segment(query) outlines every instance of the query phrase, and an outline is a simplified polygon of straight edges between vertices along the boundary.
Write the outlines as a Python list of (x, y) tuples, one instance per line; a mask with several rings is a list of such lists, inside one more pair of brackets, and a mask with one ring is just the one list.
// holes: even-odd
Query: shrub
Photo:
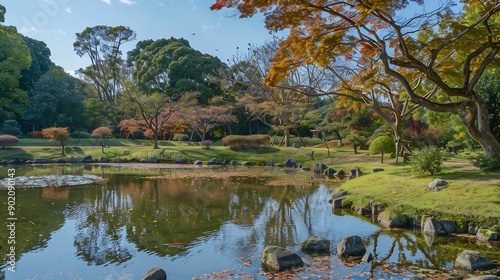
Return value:
[(91, 135), (95, 138), (108, 138), (112, 137), (112, 133), (110, 129), (107, 127), (98, 127), (93, 131)]
[(391, 137), (387, 136), (380, 136), (376, 138), (370, 143), (369, 149), (369, 153), (373, 155), (374, 154), (381, 154), (381, 161), (383, 164), (383, 159), (384, 153), (395, 153), (395, 143), (393, 139)]
[(200, 146), (205, 147), (207, 149), (211, 148), (209, 147), (214, 143), (210, 140), (205, 140), (200, 142)]
[(0, 138), (0, 147), (1, 145), (3, 149), (4, 148), (7, 146), (13, 146), (18, 144), (19, 143), (19, 139), (17, 137), (10, 135), (1, 135)]
[(303, 138), (304, 145), (310, 147), (315, 146), (321, 144), (323, 144), (323, 140), (319, 138), (315, 137), (310, 137), (312, 138)]
[(12, 119), (10, 119), (4, 121), (0, 129), (3, 133), (10, 135), (20, 135), (22, 134), (20, 128), (20, 127), (17, 121)]
[(266, 134), (258, 134), (254, 135), (230, 135), (223, 138), (222, 141), (225, 146), (230, 146), (231, 149), (235, 150), (239, 150), (249, 148), (256, 148), (260, 146), (264, 146), (268, 145), (271, 137)]
[(471, 161), (474, 166), (486, 171), (500, 171), (500, 159), (498, 159), (486, 156), (483, 154), (478, 156)]
[(429, 172), (431, 176), (435, 174), (435, 173), (439, 173), (442, 169), (442, 152), (439, 148), (435, 147), (426, 147), (410, 157), (410, 163), (413, 169), (413, 172), (421, 176), (426, 176)]
[(71, 137), (74, 138), (90, 138), (92, 137), (90, 133), (83, 131), (75, 131), (71, 133)]

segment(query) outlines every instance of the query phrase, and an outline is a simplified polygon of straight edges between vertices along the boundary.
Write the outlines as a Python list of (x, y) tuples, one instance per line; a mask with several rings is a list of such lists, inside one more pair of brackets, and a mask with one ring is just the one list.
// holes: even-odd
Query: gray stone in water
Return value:
[(383, 227), (386, 228), (402, 228), (408, 225), (408, 217), (403, 213), (401, 213), (397, 211), (390, 211), (386, 210), (381, 212), (380, 213), (377, 218), (378, 223)]
[(145, 159), (140, 159), (140, 163), (146, 163), (149, 162)]
[(310, 238), (302, 242), (300, 246), (302, 251), (309, 254), (330, 254), (330, 240), (326, 238), (320, 238), (313, 236), (310, 237)]
[(485, 270), (495, 268), (495, 264), (490, 260), (484, 257), (478, 252), (469, 250), (465, 250), (456, 257), (455, 264), (455, 268), (460, 269), (464, 269), (471, 272), (477, 270)]
[(384, 171), (384, 170), (385, 169), (376, 167), (371, 169), (371, 173), (374, 173)]
[(175, 159), (175, 163), (180, 164), (184, 163), (184, 159), (182, 157), (178, 157)]
[(220, 165), (220, 160), (216, 158), (212, 158), (208, 163), (207, 161), (207, 165)]
[(194, 165), (201, 165), (204, 163), (200, 160), (196, 160), (194, 163)]
[(90, 155), (86, 155), (88, 156), (84, 156), (83, 161), (84, 162), (86, 163), (93, 162), (92, 156)]
[(442, 226), (440, 222), (433, 217), (427, 217), (425, 221), (424, 220), (422, 230), (425, 234), (432, 235), (447, 235), (448, 233), (444, 227)]
[(299, 267), (302, 267), (304, 264), (303, 260), (295, 253), (283, 248), (276, 246), (266, 246), (263, 251), (261, 258), (262, 264), (265, 269), (276, 272), (282, 271), (288, 269)]
[(440, 179), (435, 179), (428, 185), (429, 189), (430, 189), (434, 191), (439, 191), (447, 187), (449, 183), (444, 180)]
[(287, 159), (285, 163), (285, 167), (294, 167), (298, 164), (297, 163), (296, 159), (292, 158), (288, 158), (290, 159)]
[(448, 220), (440, 220), (439, 222), (442, 227), (448, 234), (452, 233), (456, 233), (457, 231), (457, 225), (456, 221)]
[(322, 174), (324, 172), (327, 167), (326, 165), (319, 161), (316, 161), (314, 164), (314, 168), (313, 166), (314, 173), (318, 174)]
[(476, 234), (477, 240), (484, 241), (496, 241), (500, 240), (499, 236), (500, 235), (491, 230), (481, 229), (479, 229)]
[(336, 177), (335, 176), (335, 175), (337, 172), (335, 169), (331, 168), (326, 168), (328, 169), (324, 170), (324, 175), (330, 178)]
[(336, 193), (332, 195), (332, 200), (334, 200), (345, 196), (349, 193), (348, 192), (344, 190), (341, 190)]
[(109, 161), (110, 160), (106, 157), (101, 157), (100, 160), (101, 163), (108, 163)]
[(116, 163), (121, 163), (122, 161), (122, 160), (118, 158), (113, 161)]
[(149, 160), (151, 163), (158, 163), (158, 159), (155, 157), (150, 157)]
[(159, 268), (152, 268), (140, 279), (145, 280), (166, 280), (167, 278), (166, 272), (163, 269)]
[(361, 237), (354, 235), (355, 236), (350, 236), (343, 238), (337, 247), (337, 252), (338, 256), (342, 258), (351, 257), (359, 257), (363, 256), (366, 252), (366, 248), (361, 238)]

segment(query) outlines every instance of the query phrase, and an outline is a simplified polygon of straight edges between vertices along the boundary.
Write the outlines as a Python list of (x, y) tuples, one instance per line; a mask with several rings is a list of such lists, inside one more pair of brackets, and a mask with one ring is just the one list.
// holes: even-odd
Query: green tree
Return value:
[(31, 63), (30, 68), (22, 70), (21, 75), (20, 82), (20, 88), (27, 91), (32, 90), (35, 84), (45, 73), (49, 71), (53, 63), (50, 58), (51, 54), (50, 50), (47, 46), (45, 42), (40, 41), (24, 36), (22, 36), (24, 43), (30, 48)]
[(477, 85), (476, 89), (479, 93), (485, 100), (487, 104), (489, 116), (488, 117), (490, 121), (490, 128), (493, 134), (498, 141), (500, 141), (500, 71), (496, 70), (497, 71), (489, 72), (483, 76)]
[(381, 163), (383, 163), (384, 153), (394, 153), (395, 149), (394, 140), (387, 136), (380, 136), (376, 138), (370, 143), (369, 150), (370, 154), (381, 154)]
[(20, 127), (17, 121), (12, 119), (11, 119), (3, 122), (1, 127), (0, 130), (2, 133), (11, 135), (16, 136), (22, 135)]
[(91, 65), (84, 69), (80, 70), (93, 87), (98, 99), (105, 105), (109, 105), (112, 115), (116, 118), (114, 103), (116, 97), (121, 93), (122, 87), (121, 83), (123, 71), (122, 67), (124, 63), (121, 57), (122, 52), (121, 49), (122, 45), (130, 41), (135, 40), (136, 36), (135, 32), (129, 28), (122, 26), (112, 27), (100, 25), (98, 26), (88, 27), (82, 32), (76, 34), (76, 40), (73, 45), (76, 53), (81, 57), (87, 55), (90, 59)]
[(64, 157), (65, 156), (64, 145), (64, 141), (70, 138), (70, 134), (67, 127), (49, 127), (47, 128), (42, 129), (42, 134), (44, 137), (49, 138), (49, 141), (55, 143), (59, 142), (61, 145), (62, 156)]
[(6, 9), (3, 5), (0, 4), (0, 23), (3, 23), (5, 21), (5, 17)]
[[(273, 66), (266, 79), (267, 84), (276, 84), (285, 79), (291, 70), (303, 63), (315, 63), (332, 71), (338, 81), (325, 93), (344, 94), (345, 83), (356, 83), (356, 90), (369, 94), (372, 86), (381, 75), (387, 80), (400, 84), (411, 102), (435, 111), (460, 114), (467, 131), (481, 146), (487, 156), (500, 158), (500, 145), (490, 130), (487, 103), (474, 88), (486, 70), (496, 68), (500, 62), (498, 54), (500, 50), (499, 33), (500, 2), (487, 0), (449, 1), (429, 11), (422, 0), (364, 1), (321, 1), (317, 0), (269, 1), (216, 0), (210, 9), (236, 8), (242, 17), (249, 17), (262, 12), (266, 18), (266, 28), (273, 32), (289, 29), (288, 36), (281, 44), (273, 60)], [(414, 5), (409, 10), (409, 3), (422, 5)], [(460, 5), (461, 11), (457, 10), (456, 5)]]
[(23, 41), (22, 37), (17, 31), (15, 27), (11, 27), (0, 25), (0, 106), (0, 123), (10, 118), (15, 119), (20, 119), (25, 113), (24, 107), (28, 101), (28, 97), (27, 92), (19, 88), (19, 81), (21, 78), (21, 73), (24, 69), (28, 69), (31, 63), (30, 50)]

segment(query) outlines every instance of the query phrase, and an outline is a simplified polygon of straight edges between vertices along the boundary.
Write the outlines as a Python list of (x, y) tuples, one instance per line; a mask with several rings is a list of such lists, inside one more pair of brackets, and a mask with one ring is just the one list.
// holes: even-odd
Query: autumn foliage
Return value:
[(70, 138), (70, 134), (67, 127), (50, 127), (48, 128), (42, 129), (42, 133), (45, 138), (49, 138), (49, 141), (55, 143), (60, 142), (62, 150), (62, 155), (64, 156), (65, 155), (64, 150), (64, 141)]
[(1, 145), (3, 149), (4, 148), (7, 146), (13, 146), (18, 144), (19, 140), (17, 137), (10, 135), (1, 135), (0, 138), (0, 147)]

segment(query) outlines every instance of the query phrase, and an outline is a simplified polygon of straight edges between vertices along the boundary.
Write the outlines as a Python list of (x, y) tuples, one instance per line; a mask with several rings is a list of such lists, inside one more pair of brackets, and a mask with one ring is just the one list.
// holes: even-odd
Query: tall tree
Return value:
[(42, 75), (49, 71), (50, 68), (53, 63), (50, 58), (51, 54), (50, 50), (45, 42), (36, 40), (25, 36), (22, 36), (25, 44), (29, 47), (30, 51), (30, 55), (32, 59), (30, 67), (28, 69), (24, 69), (21, 73), (20, 86), (22, 89), (27, 91), (31, 90)]
[[(485, 71), (498, 65), (500, 60), (497, 54), (500, 50), (498, 21), (500, 13), (500, 1), (483, 0), (449, 1), (429, 11), (422, 0), (366, 1), (362, 0), (348, 1), (311, 0), (277, 1), (260, 1), (216, 0), (211, 9), (236, 8), (242, 17), (250, 17), (262, 11), (266, 19), (266, 28), (274, 32), (289, 28), (289, 35), (281, 44), (278, 52), (273, 59), (273, 66), (265, 82), (275, 84), (286, 78), (289, 72), (301, 63), (316, 63), (321, 66), (328, 67), (335, 63), (334, 72), (353, 81), (364, 81), (365, 92), (368, 92), (374, 78), (381, 75), (401, 84), (409, 98), (412, 102), (435, 111), (461, 114), (463, 122), (469, 133), (482, 147), (485, 155), (500, 159), (500, 145), (490, 130), (487, 103), (474, 88)], [(436, 96), (427, 96), (429, 89), (437, 89)], [(330, 93), (342, 92), (340, 88), (331, 88)], [(461, 11), (457, 11), (456, 4), (461, 4)], [(357, 71), (361, 69), (370, 69), (370, 71)]]
[(76, 40), (73, 45), (76, 52), (80, 57), (87, 55), (90, 59), (91, 65), (86, 68), (80, 70), (90, 82), (95, 89), (98, 99), (103, 103), (110, 106), (111, 113), (116, 118), (114, 103), (115, 98), (122, 91), (121, 78), (124, 71), (122, 67), (124, 62), (121, 57), (122, 53), (121, 48), (123, 44), (135, 40), (136, 36), (135, 32), (128, 27), (120, 26), (113, 27), (100, 25), (99, 26), (87, 27), (82, 33), (76, 33)]
[(18, 86), (22, 71), (29, 68), (31, 63), (30, 49), (25, 44), (22, 37), (17, 31), (15, 27), (0, 25), (0, 112), (0, 123), (10, 118), (20, 119), (25, 113), (24, 107), (28, 100), (28, 96), (25, 90), (23, 90)]

